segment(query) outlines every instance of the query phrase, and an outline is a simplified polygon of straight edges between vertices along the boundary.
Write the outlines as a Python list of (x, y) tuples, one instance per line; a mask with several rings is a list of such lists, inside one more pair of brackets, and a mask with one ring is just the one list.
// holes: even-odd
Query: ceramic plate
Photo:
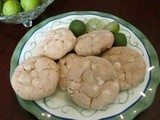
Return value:
[(22, 107), (26, 110), (34, 115), (39, 119), (45, 120), (50, 119), (48, 120), (63, 119), (73, 119), (86, 120), (109, 119), (117, 120), (120, 119), (125, 119), (127, 120), (135, 118), (138, 114), (150, 106), (154, 98), (156, 90), (159, 84), (159, 78), (160, 80), (159, 72), (160, 74), (158, 59), (157, 55), (154, 49), (147, 38), (137, 29), (129, 23), (115, 16), (109, 14), (98, 12), (85, 11), (81, 12), (72, 12), (63, 14), (49, 18), (45, 20), (31, 29), (30, 31), (26, 33), (17, 46), (14, 52), (11, 60), (11, 64), (10, 77), (11, 77), (13, 73), (16, 66), (26, 59), (33, 56), (33, 52), (35, 48), (39, 42), (40, 38), (50, 31), (60, 27), (64, 27), (68, 28), (70, 22), (75, 19), (83, 20), (84, 22), (91, 18), (98, 18), (103, 19), (107, 21), (112, 21), (117, 20), (120, 24), (120, 32), (124, 33), (127, 37), (128, 42), (127, 47), (134, 49), (140, 53), (144, 59), (147, 65), (146, 73), (144, 81), (136, 87), (132, 89), (124, 91), (119, 93), (119, 95), (114, 103), (107, 106), (100, 110), (92, 110), (90, 111), (77, 106), (72, 101), (66, 92), (57, 89), (55, 93), (52, 95), (43, 99), (35, 101), (29, 101), (21, 99), (17, 96), (19, 102)]

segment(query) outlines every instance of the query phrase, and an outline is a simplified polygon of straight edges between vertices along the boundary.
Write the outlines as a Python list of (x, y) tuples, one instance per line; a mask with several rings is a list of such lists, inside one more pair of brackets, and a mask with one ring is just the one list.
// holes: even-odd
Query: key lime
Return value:
[(100, 30), (103, 29), (104, 23), (105, 25), (104, 21), (97, 18), (92, 18), (88, 20), (86, 24), (86, 31), (89, 32), (96, 30)]
[(120, 26), (118, 22), (116, 21), (112, 21), (114, 22), (111, 22), (107, 24), (102, 28), (105, 29), (106, 29), (113, 33), (118, 33), (120, 29)]
[(8, 16), (17, 14), (21, 11), (21, 7), (20, 3), (16, 0), (7, 0), (6, 2), (5, 0), (2, 11), (4, 15)]
[(21, 0), (21, 3), (20, 1), (22, 8), (25, 10), (23, 11), (27, 11), (32, 10), (36, 8), (41, 4), (41, 0)]
[(125, 35), (126, 34), (120, 33), (115, 33), (114, 36), (115, 40), (114, 41), (114, 45), (117, 46), (126, 46), (127, 44), (127, 39)]
[(70, 23), (69, 28), (73, 33), (76, 37), (77, 37), (85, 33), (86, 31), (86, 26), (84, 22), (80, 20), (74, 20)]

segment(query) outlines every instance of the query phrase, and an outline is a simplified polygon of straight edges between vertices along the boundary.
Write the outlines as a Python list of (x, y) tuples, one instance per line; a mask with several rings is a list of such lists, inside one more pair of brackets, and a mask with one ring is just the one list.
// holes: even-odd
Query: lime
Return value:
[(92, 18), (88, 20), (86, 24), (86, 31), (89, 32), (96, 30), (98, 30), (103, 29), (104, 23), (105, 25), (104, 21), (97, 18)]
[(21, 3), (20, 1), (22, 8), (25, 10), (23, 11), (27, 11), (32, 10), (36, 8), (41, 4), (41, 0), (21, 0)]
[(112, 21), (114, 22), (110, 22), (110, 23), (105, 25), (103, 28), (108, 30), (113, 33), (118, 33), (119, 29), (120, 31), (120, 26), (118, 22), (116, 21)]
[(76, 37), (77, 37), (85, 33), (86, 31), (86, 26), (84, 22), (80, 20), (74, 20), (70, 23), (69, 28), (73, 33)]
[(115, 40), (114, 41), (114, 45), (117, 46), (126, 46), (127, 44), (127, 39), (125, 35), (126, 34), (120, 33), (115, 33), (114, 36)]
[(8, 0), (4, 2), (3, 9), (2, 11), (4, 15), (8, 16), (17, 14), (21, 11), (21, 7), (20, 3), (16, 0)]

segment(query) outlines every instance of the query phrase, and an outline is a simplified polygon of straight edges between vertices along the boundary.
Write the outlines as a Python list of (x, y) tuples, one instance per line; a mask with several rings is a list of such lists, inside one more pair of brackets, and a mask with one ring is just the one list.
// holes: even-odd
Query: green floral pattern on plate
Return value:
[(85, 22), (89, 19), (95, 17), (106, 20), (107, 21), (111, 21), (115, 20), (119, 22), (121, 27), (120, 32), (124, 33), (127, 37), (128, 42), (127, 46), (136, 50), (141, 54), (147, 64), (148, 69), (145, 78), (144, 82), (135, 88), (127, 91), (120, 92), (120, 93), (116, 101), (112, 104), (107, 106), (100, 110), (91, 110), (91, 111), (81, 108), (74, 104), (66, 92), (62, 91), (58, 89), (54, 94), (41, 100), (33, 101), (27, 101), (22, 99), (17, 96), (19, 102), (22, 107), (26, 110), (30, 112), (34, 115), (39, 119), (55, 119), (84, 119), (82, 120), (100, 119), (127, 120), (135, 118), (138, 114), (151, 105), (152, 101), (153, 101), (156, 90), (159, 84), (160, 79), (159, 72), (159, 66), (157, 54), (147, 38), (137, 29), (133, 26), (127, 22), (119, 18), (109, 14), (99, 12), (87, 11), (83, 11), (79, 12), (72, 12), (63, 14), (49, 18), (45, 20), (31, 29), (21, 40), (17, 46), (14, 52), (11, 60), (11, 64), (10, 77), (11, 77), (17, 65), (27, 58), (34, 56), (34, 52), (35, 48), (40, 41), (40, 38), (47, 34), (51, 30), (61, 27), (68, 27), (70, 22), (75, 19), (79, 19)]

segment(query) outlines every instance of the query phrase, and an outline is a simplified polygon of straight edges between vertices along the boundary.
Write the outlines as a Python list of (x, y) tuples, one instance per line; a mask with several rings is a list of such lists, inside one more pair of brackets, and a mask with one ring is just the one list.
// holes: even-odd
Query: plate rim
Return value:
[[(140, 113), (149, 107), (152, 103), (155, 97), (155, 94), (157, 89), (160, 82), (160, 76), (158, 73), (160, 72), (158, 56), (154, 48), (145, 35), (139, 30), (131, 24), (124, 20), (114, 15), (102, 12), (96, 11), (74, 11), (72, 12), (68, 12), (54, 16), (51, 17), (44, 20), (30, 29), (20, 40), (15, 49), (12, 55), (10, 65), (10, 80), (11, 82), (11, 77), (13, 73), (14, 70), (18, 64), (18, 60), (23, 47), (28, 40), (28, 36), (30, 36), (37, 30), (44, 26), (48, 23), (55, 20), (63, 18), (68, 16), (75, 15), (94, 15), (106, 18), (110, 18), (115, 20), (129, 29), (140, 39), (144, 46), (146, 50), (149, 55), (150, 64), (154, 66), (156, 66), (155, 69), (152, 70), (150, 74), (150, 80), (147, 87), (148, 88), (152, 86), (155, 86), (153, 87), (152, 88), (152, 92), (146, 90), (145, 93), (145, 94), (149, 96), (144, 98), (142, 96), (136, 103), (123, 113), (120, 115), (122, 115), (126, 118), (124, 119), (133, 119)], [(39, 113), (45, 112), (40, 108), (37, 107), (39, 106), (35, 104), (34, 101), (30, 101), (24, 100), (17, 96), (18, 101), (22, 108), (29, 112), (35, 116), (39, 119), (48, 119), (48, 117), (39, 115)], [(52, 116), (54, 120), (59, 120), (60, 118), (61, 117), (53, 116)], [(137, 110), (136, 113), (133, 113), (133, 108), (137, 108), (137, 107), (141, 109), (135, 109)], [(117, 120), (121, 117), (117, 115), (115, 118), (112, 119)], [(106, 118), (101, 118), (104, 119)]]

